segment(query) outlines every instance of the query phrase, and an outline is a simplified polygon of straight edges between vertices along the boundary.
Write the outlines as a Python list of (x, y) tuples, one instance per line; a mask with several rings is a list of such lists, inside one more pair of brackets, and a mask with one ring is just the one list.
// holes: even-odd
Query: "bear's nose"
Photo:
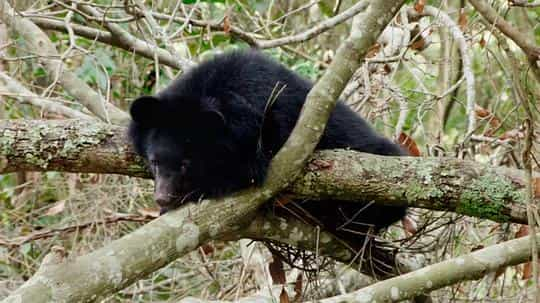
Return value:
[(172, 202), (172, 198), (169, 194), (157, 192), (154, 195), (155, 202), (156, 202), (159, 206), (164, 207), (168, 205)]
[(159, 214), (160, 216), (168, 212), (169, 210), (169, 208), (167, 207), (160, 207), (160, 212)]

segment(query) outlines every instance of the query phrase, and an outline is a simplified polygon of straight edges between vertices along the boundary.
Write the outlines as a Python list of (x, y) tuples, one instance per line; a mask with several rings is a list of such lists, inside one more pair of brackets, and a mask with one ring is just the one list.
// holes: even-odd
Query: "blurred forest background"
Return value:
[[(125, 111), (136, 96), (158, 92), (187, 67), (222, 52), (255, 47), (307, 78), (317, 81), (333, 58), (340, 43), (350, 34), (351, 18), (316, 34), (309, 31), (350, 8), (355, 1), (327, 0), (302, 1), (296, 0), (187, 0), (181, 1), (159, 0), (37, 0), (1, 1), (12, 5), (19, 17), (38, 25), (50, 44), (29, 44), (29, 35), (41, 35), (10, 26), (3, 15), (0, 26), (0, 119), (86, 119), (124, 121), (126, 114), (112, 110), (88, 110), (97, 99)], [(540, 2), (523, 0), (467, 1), (452, 0), (426, 1), (408, 1), (372, 48), (343, 93), (342, 99), (369, 121), (384, 135), (407, 146), (415, 156), (451, 157), (472, 160), (494, 166), (537, 169), (540, 158), (534, 152), (538, 139), (533, 133), (540, 89), (540, 73), (537, 61), (540, 56)], [(49, 172), (20, 172), (0, 175), (0, 298), (9, 294), (35, 273), (45, 254), (52, 249), (64, 250), (71, 255), (83, 255), (130, 232), (158, 215), (152, 196), (153, 184), (148, 180), (115, 175)], [(190, 296), (206, 300), (232, 300), (257, 294), (279, 293), (282, 288), (273, 288), (269, 265), (273, 258), (264, 245), (250, 240), (232, 242), (213, 241), (110, 297), (104, 302), (151, 302), (174, 301)], [(451, 213), (412, 209), (408, 217), (388, 230), (383, 237), (393, 240), (405, 252), (421, 253), (428, 265), (529, 233), (526, 225), (500, 223)], [(532, 267), (530, 263), (490, 273), (480, 280), (460, 283), (431, 293), (435, 302), (526, 302), (531, 300)], [(348, 292), (370, 283), (369, 278), (359, 275), (346, 264), (327, 260), (323, 270), (308, 274), (285, 266), (285, 272), (291, 288), (298, 287), (298, 276), (303, 281), (301, 294), (306, 300)], [(513, 29), (509, 36), (485, 16), (491, 12)], [(54, 76), (54, 68), (71, 72), (72, 83)], [(523, 153), (531, 153), (531, 163), (524, 163)], [(488, 7), (488, 13), (475, 9), (482, 6)]]

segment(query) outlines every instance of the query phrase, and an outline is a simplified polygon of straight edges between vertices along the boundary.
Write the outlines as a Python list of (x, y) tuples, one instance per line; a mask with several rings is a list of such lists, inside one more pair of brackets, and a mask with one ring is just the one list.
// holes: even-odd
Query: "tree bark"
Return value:
[[(322, 199), (331, 198), (352, 201), (369, 201), (389, 205), (401, 205), (438, 210), (447, 210), (471, 216), (502, 222), (527, 223), (527, 218), (524, 200), (526, 191), (523, 171), (501, 167), (492, 167), (476, 162), (445, 158), (384, 157), (343, 150), (339, 151), (320, 151), (313, 156), (301, 174), (286, 191), (297, 198)], [(27, 120), (9, 121), (0, 121), (0, 173), (23, 171), (55, 171), (120, 174), (146, 178), (150, 177), (141, 159), (134, 154), (126, 139), (125, 128), (94, 122), (74, 120), (50, 121), (35, 121)]]

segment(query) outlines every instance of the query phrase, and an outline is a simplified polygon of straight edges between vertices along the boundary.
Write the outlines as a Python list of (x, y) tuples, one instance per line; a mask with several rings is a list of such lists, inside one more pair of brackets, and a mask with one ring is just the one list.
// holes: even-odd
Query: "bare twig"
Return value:
[(537, 79), (540, 83), (540, 47), (534, 43), (534, 37), (529, 37), (515, 28), (501, 16), (487, 3), (483, 0), (468, 0), (482, 16), (491, 24), (492, 24), (505, 35), (516, 43), (528, 57), (531, 66)]
[(40, 56), (39, 60), (45, 68), (58, 82), (62, 87), (93, 113), (101, 119), (105, 121), (109, 121), (116, 124), (126, 124), (129, 118), (127, 114), (104, 100), (101, 96), (73, 73), (67, 70), (62, 61), (49, 58), (46, 56), (58, 56), (58, 52), (55, 47), (46, 34), (28, 19), (19, 16), (6, 0), (0, 1), (0, 18), (13, 30), (25, 38), (25, 41), (31, 49), (39, 49), (44, 56)]
[[(262, 49), (280, 47), (285, 45), (307, 41), (328, 30), (348, 20), (366, 8), (370, 2), (365, 0), (358, 3), (341, 13), (318, 24), (303, 32), (285, 37), (269, 40), (262, 40), (258, 38), (253, 34), (242, 30), (238, 27), (232, 26), (229, 28), (229, 32), (254, 47)], [(188, 19), (180, 17), (174, 17), (174, 20), (178, 22), (187, 22), (195, 26), (208, 27), (215, 30), (223, 30), (223, 25), (219, 22), (211, 22)], [(157, 13), (152, 13), (156, 18), (169, 20), (171, 17), (165, 14)]]
[(527, 0), (509, 0), (509, 5), (514, 6), (525, 7), (532, 8), (536, 7), (540, 7), (540, 1), (538, 0), (533, 1)]
[(463, 72), (466, 82), (467, 103), (467, 107), (466, 109), (468, 117), (468, 121), (466, 139), (468, 139), (473, 133), (476, 127), (475, 103), (476, 105), (475, 96), (475, 79), (472, 67), (472, 62), (467, 41), (457, 24), (444, 12), (432, 6), (425, 6), (424, 9), (423, 14), (436, 18), (449, 29), (450, 33), (456, 42), (461, 55)]
[[(140, 54), (153, 59), (157, 57), (162, 62), (166, 62), (166, 64), (182, 70), (186, 70), (192, 67), (194, 63), (189, 60), (180, 57), (178, 58), (173, 57), (168, 51), (148, 42), (139, 39), (132, 35), (121, 27), (119, 25), (102, 21), (101, 24), (109, 30), (113, 36), (114, 39), (126, 49), (131, 49)], [(98, 18), (103, 17), (95, 8), (85, 5), (80, 5), (80, 9), (88, 14)]]
[(63, 105), (57, 102), (46, 99), (36, 95), (16, 80), (10, 77), (4, 73), (0, 71), (0, 83), (2, 83), (3, 87), (12, 94), (10, 96), (38, 107), (45, 111), (55, 113), (68, 118), (73, 118), (87, 120), (95, 120), (94, 118), (79, 111)]
[(37, 231), (28, 235), (9, 239), (0, 235), (0, 246), (16, 247), (32, 241), (58, 236), (58, 235), (76, 232), (83, 229), (90, 228), (100, 224), (105, 225), (123, 222), (138, 222), (145, 223), (150, 222), (152, 218), (146, 216), (125, 214), (119, 214), (110, 216), (97, 221), (92, 221), (64, 227)]
[(304, 32), (286, 37), (271, 40), (261, 41), (256, 42), (259, 48), (271, 48), (288, 44), (302, 42), (310, 39), (332, 28), (341, 23), (342, 23), (356, 15), (360, 12), (366, 9), (369, 3), (369, 2), (365, 0), (357, 3), (348, 9), (341, 13), (318, 24), (312, 27)]

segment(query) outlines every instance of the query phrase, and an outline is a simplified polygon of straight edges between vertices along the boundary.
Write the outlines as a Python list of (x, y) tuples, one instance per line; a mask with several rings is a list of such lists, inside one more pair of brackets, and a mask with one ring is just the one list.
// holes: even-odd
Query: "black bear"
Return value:
[[(155, 96), (143, 96), (134, 101), (130, 110), (132, 119), (129, 135), (137, 153), (146, 159), (155, 179), (155, 199), (164, 211), (177, 207), (185, 201), (194, 201), (202, 196), (214, 197), (263, 183), (271, 159), (284, 143), (293, 129), (312, 83), (256, 51), (243, 51), (223, 54), (201, 64), (184, 74)], [(341, 201), (300, 201), (301, 207), (305, 210), (329, 231), (344, 235), (348, 242), (363, 243), (365, 233), (382, 229), (402, 218), (407, 210), (403, 207), (393, 207)], [(376, 134), (364, 119), (359, 116), (343, 103), (339, 102), (329, 120), (326, 129), (316, 149), (349, 149), (381, 155), (405, 155), (399, 146)], [(337, 231), (345, 225), (351, 234)]]

